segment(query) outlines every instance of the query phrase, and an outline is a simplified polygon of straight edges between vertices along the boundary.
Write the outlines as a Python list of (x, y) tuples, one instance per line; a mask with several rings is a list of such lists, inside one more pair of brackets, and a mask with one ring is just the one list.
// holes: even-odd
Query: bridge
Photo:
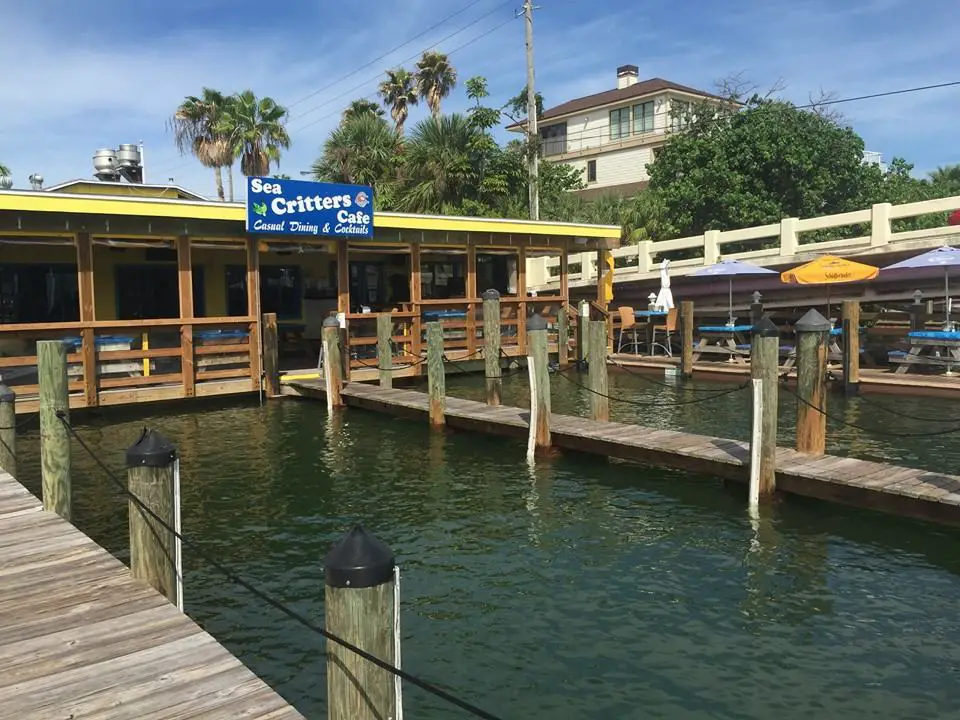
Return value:
[[(960, 226), (947, 225), (946, 214), (960, 208), (960, 195), (945, 198), (897, 205), (882, 203), (863, 210), (806, 219), (786, 218), (777, 223), (727, 231), (710, 230), (699, 235), (660, 241), (646, 241), (609, 251), (614, 261), (613, 281), (615, 301), (645, 308), (648, 295), (659, 287), (659, 263), (664, 257), (671, 259), (670, 272), (675, 295), (690, 299), (695, 297), (699, 308), (708, 311), (727, 307), (726, 281), (709, 283), (684, 280), (693, 271), (722, 259), (736, 259), (780, 270), (797, 265), (825, 254), (836, 254), (883, 267), (900, 259), (942, 245), (960, 242)], [(938, 268), (924, 274), (886, 278), (881, 274), (877, 280), (844, 287), (844, 296), (868, 302), (900, 301), (911, 298), (917, 288), (927, 297), (943, 297), (943, 274)], [(742, 309), (749, 301), (747, 295), (757, 289), (763, 294), (765, 306), (771, 307), (823, 301), (823, 288), (783, 285), (776, 276), (749, 278), (749, 288), (742, 287), (735, 301)], [(598, 262), (602, 253), (593, 251), (568, 256), (570, 295), (592, 300), (598, 284)], [(560, 257), (529, 258), (527, 267), (528, 289), (543, 295), (559, 289)], [(931, 227), (920, 229), (903, 229), (904, 223), (916, 219)]]

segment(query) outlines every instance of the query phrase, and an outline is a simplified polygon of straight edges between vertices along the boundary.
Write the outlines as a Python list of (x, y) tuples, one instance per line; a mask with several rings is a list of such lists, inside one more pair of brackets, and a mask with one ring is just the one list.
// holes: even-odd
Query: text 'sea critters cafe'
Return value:
[(251, 232), (279, 234), (359, 237), (371, 237), (373, 233), (372, 188), (364, 186), (332, 184), (262, 177), (249, 177), (247, 187), (247, 230)]

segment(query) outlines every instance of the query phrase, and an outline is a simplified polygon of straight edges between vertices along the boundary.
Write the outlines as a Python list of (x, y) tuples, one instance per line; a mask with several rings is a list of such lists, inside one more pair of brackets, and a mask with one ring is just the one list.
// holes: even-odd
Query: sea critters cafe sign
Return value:
[(373, 237), (373, 190), (367, 186), (324, 183), (264, 177), (247, 177), (247, 232), (260, 234), (330, 236), (337, 237)]

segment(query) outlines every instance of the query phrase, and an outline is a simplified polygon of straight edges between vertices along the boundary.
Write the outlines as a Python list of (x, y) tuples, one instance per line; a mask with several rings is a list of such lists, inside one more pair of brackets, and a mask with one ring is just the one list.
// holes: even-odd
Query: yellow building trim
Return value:
[[(167, 218), (245, 223), (247, 210), (243, 204), (126, 197), (111, 197), (98, 195), (60, 194), (45, 192), (0, 191), (0, 211), (86, 214)], [(374, 215), (375, 228), (394, 230), (448, 232), (464, 232), (594, 238), (620, 238), (622, 228), (614, 226), (520, 220), (423, 215), (381, 212)]]

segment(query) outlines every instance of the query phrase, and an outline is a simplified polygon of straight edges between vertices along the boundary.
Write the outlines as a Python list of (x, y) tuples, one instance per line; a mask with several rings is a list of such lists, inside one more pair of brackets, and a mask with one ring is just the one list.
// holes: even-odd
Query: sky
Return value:
[[(346, 3), (327, 0), (170, 0), (163, 2), (44, 0), (29, 3), (0, 0), (0, 42), (6, 65), (0, 76), (0, 163), (11, 168), (16, 187), (29, 187), (28, 175), (39, 171), (47, 185), (92, 176), (92, 155), (96, 149), (143, 141), (146, 182), (174, 182), (207, 196), (215, 195), (213, 173), (178, 152), (166, 123), (179, 103), (208, 85), (228, 93), (249, 88), (289, 107), (292, 145), (276, 171), (294, 176), (310, 168), (345, 104), (357, 97), (373, 98), (384, 70), (401, 65), (410, 67), (425, 48), (448, 52), (461, 80), (443, 110), (464, 110), (469, 104), (462, 82), (475, 74), (487, 77), (491, 94), (488, 104), (501, 104), (525, 87), (524, 26), (516, 14), (523, 0), (416, 0)], [(537, 84), (547, 107), (615, 87), (617, 66), (635, 63), (641, 79), (658, 77), (711, 92), (717, 80), (737, 73), (762, 91), (780, 84), (780, 95), (800, 105), (823, 92), (844, 98), (960, 80), (960, 46), (955, 35), (960, 14), (956, 0), (723, 0), (646, 0), (634, 3), (611, 0), (538, 0), (534, 23)], [(956, 130), (960, 109), (960, 86), (839, 104), (845, 119), (886, 162), (899, 155), (915, 164), (915, 175), (960, 161)], [(426, 107), (413, 110), (408, 126), (426, 114)]]

